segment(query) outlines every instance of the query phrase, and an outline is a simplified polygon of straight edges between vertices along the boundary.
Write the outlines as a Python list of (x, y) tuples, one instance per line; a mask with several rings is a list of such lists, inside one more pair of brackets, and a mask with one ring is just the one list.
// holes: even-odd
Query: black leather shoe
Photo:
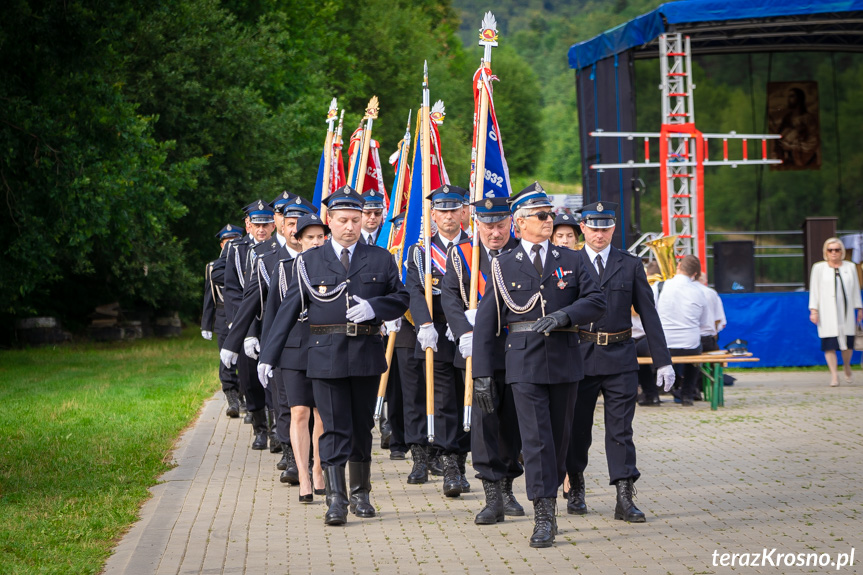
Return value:
[(299, 472), (291, 446), (285, 445), (284, 450), (286, 457), (286, 467), (280, 476), (280, 481), (283, 483), (287, 483), (291, 485), (299, 485)]
[(638, 523), (646, 522), (645, 514), (636, 507), (633, 500), (636, 494), (633, 479), (623, 479), (616, 482), (617, 494), (617, 501), (614, 515), (615, 519)]
[(276, 437), (276, 426), (275, 413), (272, 409), (267, 409), (268, 434), (269, 442), (269, 449), (271, 453), (278, 453), (282, 451), (282, 444)]
[(441, 464), (442, 462), (444, 469), (443, 492), (445, 496), (450, 498), (459, 497), (462, 492), (461, 474), (460, 474), (457, 460), (455, 455), (452, 454), (440, 455)]
[(639, 394), (638, 405), (643, 406), (656, 406), (662, 403), (659, 397), (648, 397), (643, 394)]
[(376, 513), (374, 506), (371, 504), (369, 499), (371, 487), (370, 478), (370, 462), (348, 462), (348, 466), (350, 482), (350, 511), (357, 516), (363, 518), (368, 518), (375, 517)]
[(283, 471), (287, 469), (288, 463), (288, 456), (287, 454), (290, 449), (288, 445), (283, 444), (282, 455), (281, 459), (277, 462), (276, 467), (279, 470)]
[(485, 507), (475, 516), (475, 524), (480, 525), (490, 525), (505, 521), (502, 491), (500, 482), (481, 480), (485, 494)]
[(382, 417), (380, 424), (380, 431), (381, 435), (380, 444), (381, 449), (389, 449), (390, 443), (392, 436), (392, 428), (390, 423), (386, 418)]
[(255, 438), (251, 447), (254, 450), (262, 450), (267, 449), (268, 437), (268, 430), (265, 409), (261, 409), (251, 413), (253, 421), (252, 420), (253, 431)]
[(235, 390), (229, 390), (225, 392), (227, 402), (226, 415), (231, 418), (237, 418), (240, 413), (238, 392)]
[(390, 452), (390, 457), (389, 455), (390, 460), (405, 460), (406, 458), (406, 454), (404, 451), (398, 450), (394, 450)]
[(243, 421), (244, 424), (251, 424), (252, 422), (252, 415), (250, 412), (246, 412)]
[(418, 444), (414, 444), (410, 447), (413, 461), (413, 468), (407, 479), (407, 484), (423, 484), (427, 482), (429, 478), (427, 452), (424, 446)]
[(529, 541), (530, 548), (547, 548), (553, 545), (557, 531), (555, 513), (555, 498), (538, 498), (534, 500), (535, 520), (535, 525), (533, 533)]
[(460, 484), (462, 493), (470, 493), (470, 485), (466, 477), (466, 462), (467, 454), (460, 454), (456, 456), (459, 469), (460, 477)]
[(324, 475), (326, 487), (326, 493), (328, 509), (325, 515), (325, 524), (333, 526), (338, 525), (343, 525), (347, 522), (348, 506), (347, 490), (345, 482), (345, 468), (333, 466), (324, 469)]
[(512, 491), (513, 478), (504, 478), (501, 482), (501, 489), (505, 516), (525, 516), (524, 508), (518, 503)]
[(425, 449), (429, 450), (428, 451), (428, 469), (430, 474), (436, 476), (443, 476), (444, 472), (444, 468), (440, 457), (440, 453), (430, 447)]
[(571, 515), (583, 515), (587, 513), (587, 509), (585, 501), (585, 486), (584, 477), (582, 472), (578, 472), (574, 474), (570, 474), (570, 490), (566, 493), (567, 501), (567, 513)]

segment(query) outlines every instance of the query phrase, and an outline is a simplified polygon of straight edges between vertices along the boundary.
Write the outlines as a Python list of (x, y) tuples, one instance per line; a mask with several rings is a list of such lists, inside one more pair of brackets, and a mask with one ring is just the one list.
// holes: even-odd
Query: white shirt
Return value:
[(694, 282), (704, 294), (708, 309), (706, 324), (701, 327), (701, 336), (713, 336), (723, 329), (727, 323), (721, 298), (715, 290), (703, 284), (699, 281)]
[(631, 315), (632, 331), (632, 338), (637, 339), (646, 336), (646, 332), (644, 330), (640, 315), (636, 314)]
[[(377, 238), (371, 234), (371, 233), (364, 230), (362, 230), (363, 239), (365, 243), (369, 244), (370, 243), (374, 244), (375, 243)], [(369, 240), (370, 236), (373, 240), (371, 243)]]
[(661, 321), (668, 349), (695, 349), (700, 346), (701, 326), (707, 322), (708, 307), (706, 299), (703, 293), (692, 279), (684, 274), (678, 274), (664, 282), (662, 292), (658, 291), (659, 281), (652, 286), (657, 304), (657, 311)]
[(285, 245), (287, 246), (285, 246), (290, 256), (295, 259), (299, 253), (291, 248), (292, 247)]
[(521, 243), (522, 247), (527, 254), (533, 264), (533, 260), (534, 254), (531, 248), (535, 245), (540, 245), (541, 249), (539, 251), (539, 255), (544, 268), (545, 264), (546, 258), (548, 251), (548, 240), (543, 241), (539, 244), (535, 244), (525, 239), (521, 239)]
[(346, 247), (349, 251), (351, 261), (352, 260), (353, 254), (356, 246), (356, 242), (350, 246), (343, 246), (336, 241), (337, 240), (331, 239), (331, 245), (336, 255), (337, 259), (341, 258), (342, 249)]
[(598, 274), (599, 274), (599, 269), (597, 261), (597, 257), (601, 258), (603, 265), (604, 270), (607, 266), (608, 259), (610, 252), (611, 248), (611, 244), (605, 247), (602, 251), (597, 253), (585, 243), (583, 249), (585, 249), (591, 262), (592, 262)]
[(286, 242), (286, 238), (284, 236), (277, 232), (276, 235), (277, 240), (280, 245), (281, 246), (285, 246)]

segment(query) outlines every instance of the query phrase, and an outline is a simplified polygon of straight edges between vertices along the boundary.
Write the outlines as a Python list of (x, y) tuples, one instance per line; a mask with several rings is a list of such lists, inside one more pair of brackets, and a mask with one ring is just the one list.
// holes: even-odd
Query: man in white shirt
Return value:
[(705, 324), (701, 327), (701, 340), (703, 351), (714, 351), (719, 349), (718, 344), (718, 332), (722, 330), (727, 323), (723, 305), (720, 297), (716, 291), (707, 285), (707, 277), (706, 273), (702, 273), (698, 276), (696, 284), (701, 290), (705, 297), (708, 309), (707, 320)]
[[(687, 255), (678, 264), (676, 275), (667, 281), (654, 283), (653, 288), (659, 314), (669, 351), (672, 357), (676, 356), (697, 355), (702, 352), (701, 341), (701, 326), (708, 322), (708, 306), (707, 301), (696, 280), (701, 270), (701, 264), (697, 256)], [(698, 369), (698, 364), (676, 364), (677, 381), (680, 382), (680, 399), (683, 406), (693, 406)]]

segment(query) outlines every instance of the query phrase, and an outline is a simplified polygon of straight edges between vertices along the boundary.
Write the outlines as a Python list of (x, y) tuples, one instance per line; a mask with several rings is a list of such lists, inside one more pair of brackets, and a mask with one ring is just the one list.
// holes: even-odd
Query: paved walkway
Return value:
[[(614, 488), (608, 486), (603, 441), (595, 442), (586, 478), (589, 515), (567, 516), (562, 498), (556, 547), (540, 550), (528, 548), (533, 514), (520, 479), (514, 489), (529, 515), (492, 526), (476, 527), (472, 521), (482, 502), (480, 481), (472, 480), (472, 492), (454, 500), (443, 498), (440, 480), (420, 486), (406, 485), (410, 461), (392, 461), (379, 449), (374, 452), (372, 497), (380, 516), (362, 521), (351, 514), (345, 527), (324, 527), (322, 496), (312, 506), (297, 503), (298, 488), (278, 483), (277, 454), (250, 450), (251, 427), (225, 417), (221, 391), (204, 405), (198, 422), (183, 435), (174, 454), (175, 468), (165, 475), (141, 510), (141, 518), (119, 544), (106, 566), (106, 574), (291, 573), (614, 573), (643, 574), (837, 572), (833, 566), (811, 567), (786, 567), (778, 553), (830, 554), (829, 561), (855, 548), (854, 566), (838, 572), (862, 573), (863, 467), (863, 374), (856, 372), (856, 385), (828, 388), (826, 372), (740, 374), (737, 385), (725, 389), (726, 407), (714, 413), (702, 402), (686, 409), (669, 401), (658, 407), (639, 408), (635, 422), (640, 471), (637, 504), (649, 515), (647, 524), (629, 524), (613, 520)], [(725, 553), (753, 553), (776, 549), (760, 567), (725, 567), (713, 563)], [(602, 438), (602, 408), (597, 409), (596, 438)]]

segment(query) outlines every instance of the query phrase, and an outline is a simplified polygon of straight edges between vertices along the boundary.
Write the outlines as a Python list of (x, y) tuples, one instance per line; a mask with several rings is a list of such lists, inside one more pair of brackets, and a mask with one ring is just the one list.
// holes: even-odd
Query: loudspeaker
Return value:
[(751, 293), (755, 291), (754, 246), (754, 241), (720, 241), (713, 244), (715, 290), (720, 293)]
[(813, 264), (823, 260), (823, 245), (826, 240), (837, 235), (837, 217), (811, 217), (805, 219), (802, 228), (803, 230), (804, 264), (803, 274), (806, 290), (809, 290), (810, 271)]

